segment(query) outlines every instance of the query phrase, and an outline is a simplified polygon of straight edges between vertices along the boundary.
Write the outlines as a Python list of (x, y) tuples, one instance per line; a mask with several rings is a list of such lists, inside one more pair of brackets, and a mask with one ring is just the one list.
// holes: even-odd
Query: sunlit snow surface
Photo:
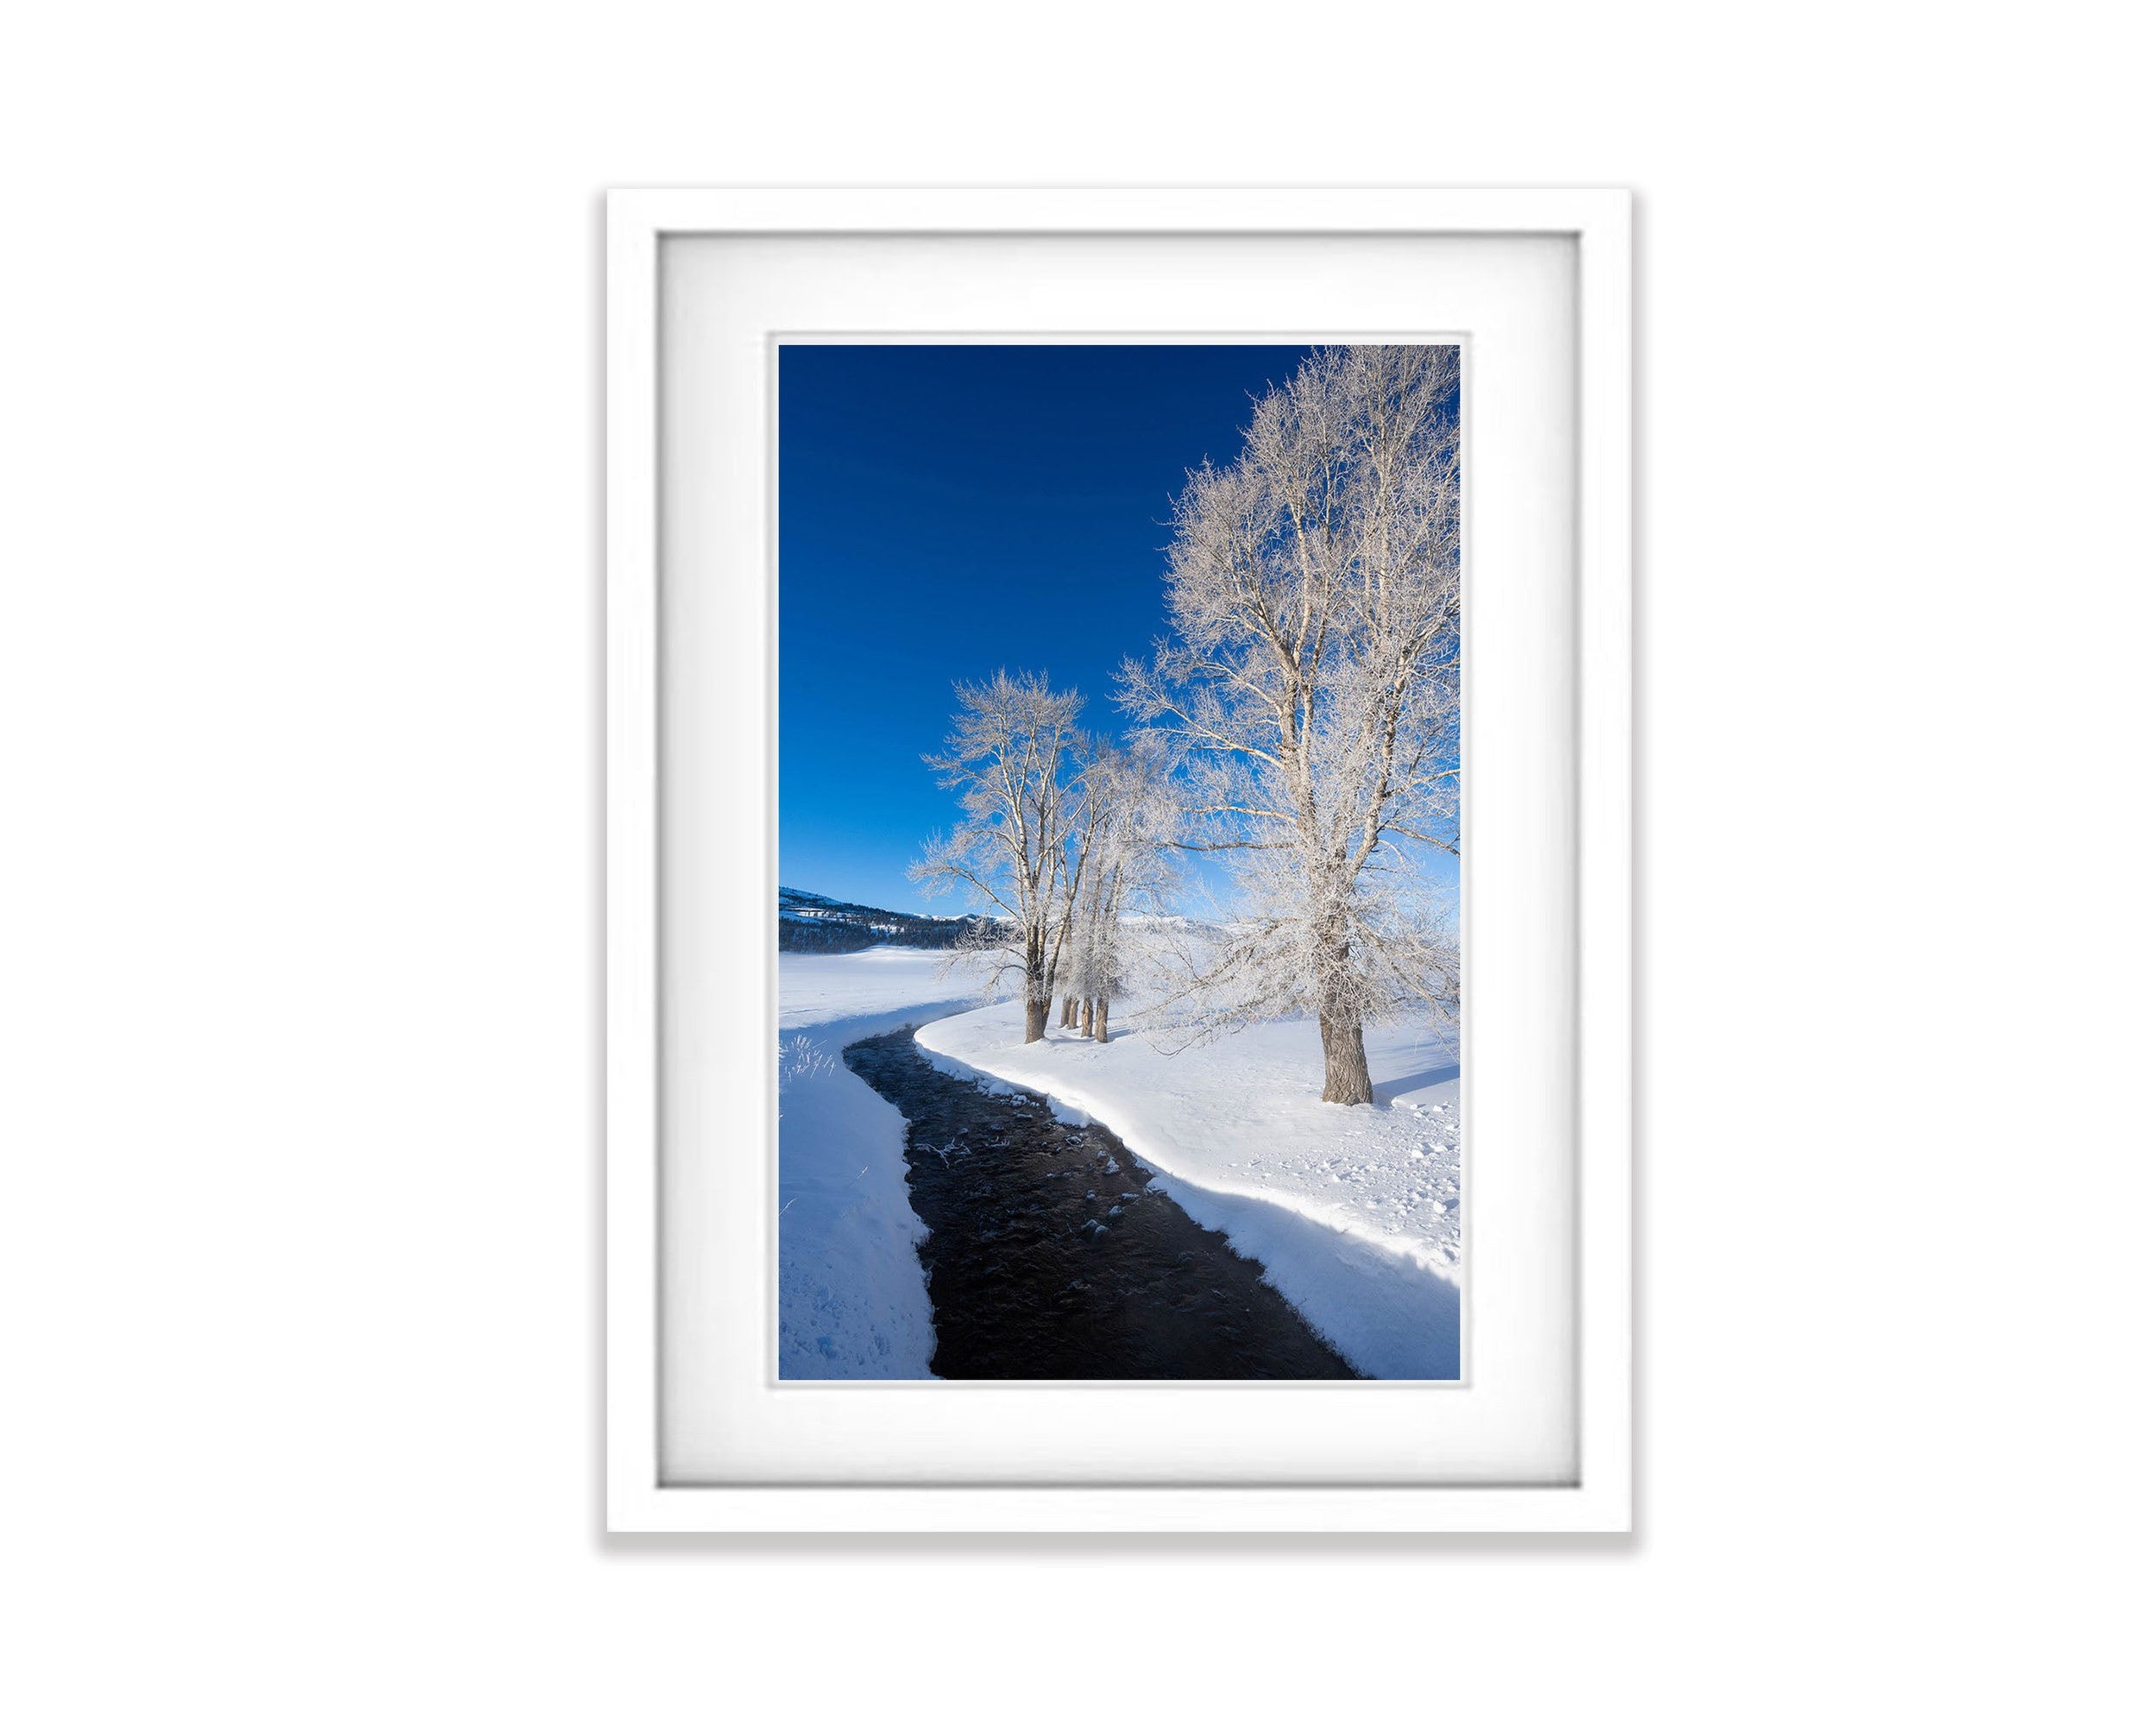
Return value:
[(1015, 1004), (977, 1008), (971, 979), (944, 975), (941, 954), (883, 947), (853, 954), (780, 956), (780, 1374), (786, 1378), (925, 1376), (934, 1339), (925, 1280), (914, 1246), (923, 1232), (906, 1196), (902, 1117), (839, 1061), (845, 1044), (908, 1022), (923, 1023), (918, 1042), (950, 1071), (1021, 1085), (1108, 1127), (1155, 1171), (1166, 1192), (1202, 1224), (1222, 1230), (1361, 1371), (1379, 1377), (1449, 1378), (1459, 1376), (1461, 1193), (1458, 1068), (1453, 1048), (1421, 1029), (1373, 1027), (1366, 1033), (1377, 1105), (1348, 1109), (1317, 1101), (1323, 1067), (1314, 1024), (1266, 1025), (1171, 1055), (1125, 1023), (1105, 1046), (1053, 1029), (1046, 1042), (1023, 1047)]
[(967, 968), (946, 975), (946, 952), (880, 947), (845, 954), (783, 954), (779, 955), (779, 1023), (783, 1033), (841, 1018), (946, 1003), (945, 1010), (958, 1010), (978, 1002), (978, 973)]
[(978, 994), (971, 976), (944, 976), (942, 953), (877, 947), (851, 954), (782, 954), (779, 958), (779, 1375), (783, 1378), (916, 1378), (927, 1376), (934, 1340), (926, 1279), (915, 1244), (926, 1235), (907, 1198), (902, 1116), (841, 1063), (841, 1049), (854, 1041), (971, 1004)]

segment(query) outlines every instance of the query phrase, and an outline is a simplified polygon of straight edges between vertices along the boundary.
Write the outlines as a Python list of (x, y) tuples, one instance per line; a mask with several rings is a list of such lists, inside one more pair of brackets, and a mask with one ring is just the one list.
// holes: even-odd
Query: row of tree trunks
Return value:
[(1103, 1042), (1109, 1042), (1108, 1027), (1109, 1003), (1105, 998), (1082, 998), (1066, 994), (1063, 998), (1059, 1023), (1060, 1028), (1078, 1030), (1082, 1036)]

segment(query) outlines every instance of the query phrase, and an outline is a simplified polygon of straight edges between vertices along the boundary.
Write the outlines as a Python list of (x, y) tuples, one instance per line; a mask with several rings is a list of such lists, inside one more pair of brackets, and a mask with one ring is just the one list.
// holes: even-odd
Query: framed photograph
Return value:
[(1624, 1531), (1631, 1526), (1630, 222), (1622, 192), (619, 192), (607, 217), (607, 1525), (612, 1531)]

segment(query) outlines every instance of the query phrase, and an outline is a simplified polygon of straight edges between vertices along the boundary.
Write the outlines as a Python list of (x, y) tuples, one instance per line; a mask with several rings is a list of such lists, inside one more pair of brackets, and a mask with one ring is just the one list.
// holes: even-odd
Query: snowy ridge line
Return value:
[(1338, 1208), (1313, 1205), (1297, 1193), (1275, 1187), (1202, 1179), (1160, 1154), (1145, 1130), (1133, 1126), (1121, 1111), (1065, 1082), (1053, 1091), (1043, 1087), (1039, 1073), (1024, 1082), (934, 1048), (921, 1039), (931, 1023), (915, 1030), (915, 1045), (933, 1067), (952, 1077), (974, 1083), (990, 1094), (1021, 1093), (1040, 1097), (1059, 1119), (1070, 1124), (1099, 1124), (1116, 1136), (1133, 1155), (1158, 1176), (1216, 1197), (1260, 1203), (1279, 1209), (1364, 1246), (1372, 1247), (1458, 1287), (1457, 1266), (1435, 1256), (1417, 1237), (1383, 1234), (1343, 1224)]

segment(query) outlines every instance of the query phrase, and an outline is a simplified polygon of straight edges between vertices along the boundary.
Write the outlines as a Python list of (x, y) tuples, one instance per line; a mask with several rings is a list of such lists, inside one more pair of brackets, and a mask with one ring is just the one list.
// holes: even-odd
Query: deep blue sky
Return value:
[(925, 901), (904, 872), (930, 832), (950, 825), (955, 805), (920, 759), (946, 733), (954, 679), (1037, 669), (1087, 696), (1086, 726), (1119, 734), (1126, 722), (1110, 699), (1112, 673), (1123, 654), (1144, 655), (1165, 626), (1162, 581), (1172, 501), (1190, 467), (1234, 458), (1253, 397), (1291, 372), (1308, 349), (1241, 346), (782, 345), (780, 349), (780, 878), (782, 885), (883, 907), (952, 914), (958, 903)]

